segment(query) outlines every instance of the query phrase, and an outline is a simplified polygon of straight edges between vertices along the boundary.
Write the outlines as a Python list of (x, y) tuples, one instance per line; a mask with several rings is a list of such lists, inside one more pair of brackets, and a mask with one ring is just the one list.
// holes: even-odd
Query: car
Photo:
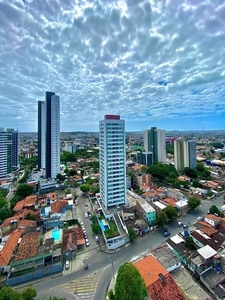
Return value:
[(84, 234), (86, 234), (86, 230), (84, 228), (83, 233)]
[(89, 241), (87, 237), (85, 240), (86, 243), (89, 243)]
[(88, 207), (88, 205), (89, 204), (85, 203), (85, 207)]
[(67, 271), (70, 267), (70, 263), (71, 262), (67, 261), (65, 263), (65, 268)]
[(165, 238), (166, 237), (170, 235), (170, 232), (169, 231), (165, 231), (164, 234)]
[(89, 245), (89, 242), (86, 242), (86, 247), (90, 246)]
[(183, 223), (181, 222), (179, 222), (177, 223), (178, 227), (182, 227), (183, 225)]
[(88, 238), (88, 237), (86, 233), (84, 235), (85, 240), (86, 239)]
[(84, 223), (82, 222), (80, 222), (81, 227), (84, 226)]
[(85, 214), (85, 218), (88, 218), (88, 214), (86, 212)]
[(202, 220), (202, 217), (197, 217), (197, 220), (200, 221)]
[(184, 229), (188, 228), (188, 225), (183, 224), (183, 229)]

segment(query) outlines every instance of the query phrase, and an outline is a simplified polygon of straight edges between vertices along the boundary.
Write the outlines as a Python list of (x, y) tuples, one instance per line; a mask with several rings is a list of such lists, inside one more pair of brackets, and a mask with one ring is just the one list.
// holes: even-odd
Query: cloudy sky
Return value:
[(220, 0), (78, 0), (0, 0), (0, 126), (17, 128), (21, 131), (37, 131), (37, 100), (44, 100), (46, 90), (53, 91), (61, 97), (61, 131), (98, 131), (98, 121), (106, 114), (120, 114), (126, 121), (126, 130), (143, 130), (152, 126), (168, 130), (225, 129), (225, 2)]

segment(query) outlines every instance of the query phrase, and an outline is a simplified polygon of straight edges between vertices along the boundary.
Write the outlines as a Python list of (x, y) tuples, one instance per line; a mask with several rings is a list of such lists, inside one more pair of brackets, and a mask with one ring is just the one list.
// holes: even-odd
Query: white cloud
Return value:
[(22, 130), (36, 130), (36, 121), (37, 101), (44, 98), (45, 90), (55, 91), (61, 98), (61, 118), (62, 130), (80, 130), (90, 124), (96, 125), (105, 113), (119, 113), (128, 121), (140, 121), (151, 120), (150, 127), (155, 120), (169, 118), (178, 119), (182, 116), (208, 116), (212, 113), (221, 114), (225, 112), (224, 105), (220, 104), (224, 98), (223, 88), (225, 79), (224, 67), (225, 63), (224, 49), (225, 31), (225, 5), (218, 0), (198, 1), (190, 0), (182, 1), (176, 0), (168, 1), (101, 0), (65, 1), (49, 0), (37, 1), (1, 0), (0, 5), (0, 112), (1, 126), (18, 127)]

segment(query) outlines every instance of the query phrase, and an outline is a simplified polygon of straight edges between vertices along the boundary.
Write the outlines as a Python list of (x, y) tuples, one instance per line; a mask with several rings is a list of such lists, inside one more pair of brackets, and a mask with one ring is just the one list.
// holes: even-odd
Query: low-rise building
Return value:
[(140, 199), (136, 201), (136, 208), (139, 215), (140, 216), (147, 222), (149, 223), (147, 224), (153, 225), (155, 223), (156, 219), (156, 210), (147, 202), (144, 199)]

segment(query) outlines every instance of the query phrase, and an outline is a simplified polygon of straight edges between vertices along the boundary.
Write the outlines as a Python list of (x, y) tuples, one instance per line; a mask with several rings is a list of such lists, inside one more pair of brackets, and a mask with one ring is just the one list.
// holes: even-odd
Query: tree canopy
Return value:
[(144, 300), (144, 299), (147, 295), (147, 291), (145, 283), (138, 270), (135, 265), (129, 262), (126, 262), (119, 268), (115, 286), (115, 299), (118, 300)]
[(159, 162), (157, 163), (152, 165), (148, 167), (148, 168), (147, 172), (151, 174), (152, 176), (157, 178), (162, 181), (163, 181), (168, 177), (171, 175), (172, 175), (173, 179), (177, 177), (178, 175), (177, 171), (174, 166), (175, 165), (169, 164), (170, 165), (159, 163)]
[(193, 210), (197, 208), (201, 203), (201, 200), (195, 197), (189, 197), (188, 201), (188, 205), (191, 210)]
[(90, 188), (90, 184), (83, 184), (80, 186), (80, 190), (84, 193), (85, 193), (89, 192), (91, 187)]
[(16, 194), (16, 195), (20, 196), (24, 199), (25, 198), (33, 193), (33, 187), (29, 185), (25, 184), (21, 184), (17, 187)]
[(209, 210), (210, 213), (212, 214), (216, 214), (220, 217), (223, 217), (223, 213), (220, 211), (216, 205), (212, 205)]
[(166, 214), (168, 218), (168, 220), (172, 221), (173, 220), (177, 218), (177, 212), (176, 208), (175, 208), (172, 206), (168, 205), (164, 210), (164, 211)]
[(166, 224), (168, 220), (167, 213), (166, 215), (165, 211), (159, 211), (158, 213), (157, 211), (156, 218), (156, 224), (160, 227), (164, 227)]
[[(35, 300), (37, 295), (37, 291), (31, 285), (26, 288), (21, 292), (16, 291), (16, 290), (11, 287), (3, 287), (0, 291), (0, 300)], [(49, 296), (51, 297), (38, 298), (38, 300), (65, 300), (67, 299), (59, 297), (53, 296)]]

